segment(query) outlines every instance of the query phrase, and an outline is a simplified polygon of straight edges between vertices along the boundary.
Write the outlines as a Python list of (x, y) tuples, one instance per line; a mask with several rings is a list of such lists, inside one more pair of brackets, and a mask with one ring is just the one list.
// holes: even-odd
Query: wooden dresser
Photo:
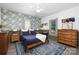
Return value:
[(73, 30), (61, 29), (63, 30), (58, 30), (58, 42), (62, 43), (75, 47), (77, 47), (78, 37), (77, 38), (78, 34), (78, 31), (77, 30)]
[(8, 47), (8, 42), (7, 37), (7, 33), (1, 32), (0, 33), (0, 55), (5, 54), (7, 53)]

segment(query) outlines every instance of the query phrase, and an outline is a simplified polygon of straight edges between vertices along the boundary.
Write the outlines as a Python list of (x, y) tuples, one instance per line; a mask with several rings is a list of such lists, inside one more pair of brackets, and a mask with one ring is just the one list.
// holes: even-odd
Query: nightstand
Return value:
[(14, 42), (19, 41), (20, 37), (20, 35), (16, 33), (15, 33), (11, 35), (11, 42)]

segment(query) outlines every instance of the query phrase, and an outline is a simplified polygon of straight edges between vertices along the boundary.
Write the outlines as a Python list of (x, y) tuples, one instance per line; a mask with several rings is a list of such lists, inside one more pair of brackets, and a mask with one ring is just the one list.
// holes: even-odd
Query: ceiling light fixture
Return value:
[(36, 12), (39, 13), (44, 9), (38, 9), (40, 8), (36, 9)]
[(38, 9), (35, 11), (39, 13), (41, 11)]
[(28, 4), (28, 7), (33, 9), (38, 13), (40, 13), (43, 9), (40, 8), (40, 3), (36, 3), (34, 4)]

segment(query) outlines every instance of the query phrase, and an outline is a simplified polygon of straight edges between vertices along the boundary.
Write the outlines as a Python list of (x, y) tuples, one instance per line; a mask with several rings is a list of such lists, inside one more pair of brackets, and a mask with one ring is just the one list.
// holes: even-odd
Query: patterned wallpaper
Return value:
[(0, 9), (0, 25), (1, 23), (1, 7)]
[(14, 12), (10, 10), (4, 9), (6, 8), (1, 8), (1, 24), (3, 25), (3, 29), (7, 30), (20, 29), (25, 29), (25, 21), (30, 20), (31, 20), (31, 28), (35, 29), (39, 29), (40, 27), (41, 22), (40, 18), (33, 16), (26, 15), (16, 12)]
[(40, 29), (41, 21), (41, 19), (33, 17), (31, 21), (31, 28), (36, 29)]

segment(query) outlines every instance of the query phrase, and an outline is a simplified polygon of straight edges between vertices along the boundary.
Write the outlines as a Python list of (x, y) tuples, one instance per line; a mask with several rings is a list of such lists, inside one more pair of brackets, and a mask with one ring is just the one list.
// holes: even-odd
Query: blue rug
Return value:
[(61, 55), (65, 49), (65, 46), (60, 45), (52, 43), (50, 43), (50, 42), (36, 47), (31, 49), (27, 49), (25, 54), (24, 49), (20, 42), (17, 42), (16, 45), (16, 49), (17, 55)]

